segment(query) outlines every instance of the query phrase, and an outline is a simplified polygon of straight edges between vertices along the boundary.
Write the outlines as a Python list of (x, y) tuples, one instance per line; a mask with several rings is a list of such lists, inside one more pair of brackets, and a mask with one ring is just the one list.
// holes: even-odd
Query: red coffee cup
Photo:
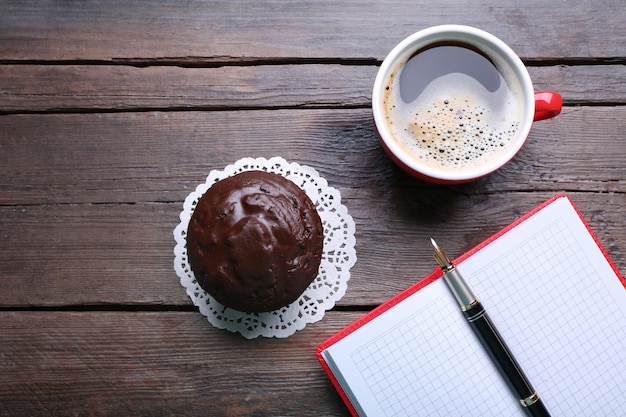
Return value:
[(373, 117), (382, 146), (394, 162), (409, 173), (420, 179), (441, 184), (453, 184), (469, 182), (490, 174), (511, 160), (525, 143), (533, 122), (557, 116), (561, 112), (562, 98), (558, 93), (551, 91), (535, 92), (528, 72), (521, 60), (504, 42), (489, 33), (472, 27), (456, 25), (443, 25), (422, 30), (403, 40), (390, 52), (381, 65), (374, 83), (372, 98)]

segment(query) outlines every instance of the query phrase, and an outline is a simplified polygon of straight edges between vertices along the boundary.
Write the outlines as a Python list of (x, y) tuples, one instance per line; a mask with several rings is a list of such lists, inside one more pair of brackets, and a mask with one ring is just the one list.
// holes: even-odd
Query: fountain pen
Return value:
[(531, 384), (487, 314), (480, 302), (455, 266), (450, 260), (442, 248), (431, 238), (431, 242), (434, 249), (434, 258), (440, 266), (443, 272), (443, 277), (466, 318), (491, 359), (494, 363), (528, 415), (535, 417), (550, 417), (549, 413), (536, 391)]

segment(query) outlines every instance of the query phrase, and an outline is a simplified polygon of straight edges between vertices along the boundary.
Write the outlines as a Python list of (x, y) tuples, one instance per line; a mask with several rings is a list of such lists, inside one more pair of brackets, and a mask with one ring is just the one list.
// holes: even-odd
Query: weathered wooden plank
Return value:
[[(378, 67), (374, 65), (309, 64), (299, 65), (230, 66), (215, 68), (185, 68), (170, 66), (159, 66), (143, 68), (128, 66), (94, 65), (0, 65), (0, 112), (92, 111), (105, 110), (167, 109), (226, 109), (290, 107), (371, 106), (371, 87)], [(626, 103), (626, 68), (622, 65), (600, 65), (596, 66), (572, 66), (530, 67), (530, 72), (537, 89), (551, 89), (559, 91), (563, 95), (565, 103)]]
[(258, 2), (249, 0), (235, 1), (188, 1), (183, 7), (178, 1), (135, 1), (108, 3), (93, 0), (79, 3), (26, 1), (14, 2), (4, 0), (0, 5), (0, 60), (129, 60), (147, 58), (174, 58), (190, 63), (265, 58), (305, 57), (381, 58), (404, 37), (422, 28), (436, 24), (457, 23), (480, 27), (493, 33), (507, 42), (523, 57), (550, 58), (573, 58), (626, 57), (626, 33), (620, 30), (624, 25), (623, 3), (619, 0), (604, 0), (600, 2), (571, 2), (567, 4), (534, 0), (518, 4), (507, 4), (497, 0), (483, 0), (470, 5), (460, 0), (445, 0), (419, 6), (412, 1), (381, 2), (377, 1)]
[(186, 68), (167, 66), (140, 68), (127, 66), (73, 65), (0, 65), (0, 111), (11, 112), (22, 111), (115, 110), (138, 109), (214, 109), (301, 106), (350, 106), (367, 105), (371, 98), (371, 87), (377, 70), (377, 66), (331, 65), (293, 65), (229, 66), (217, 68)]
[[(134, 204), (74, 204), (18, 206), (0, 206), (0, 237), (4, 243), (0, 266), (0, 308), (108, 304), (145, 305), (192, 305), (173, 270), (174, 227), (178, 224), (182, 203), (138, 203)], [(356, 247), (358, 260), (352, 271), (347, 293), (339, 304), (343, 306), (379, 304), (428, 274), (435, 268), (427, 239), (435, 233), (438, 241), (445, 242), (450, 254), (458, 254), (469, 249), (538, 204), (552, 196), (552, 192), (477, 194), (466, 194), (463, 188), (429, 187), (408, 184), (389, 187), (373, 187), (368, 190), (348, 190), (343, 201), (356, 222)], [(570, 194), (620, 269), (626, 271), (626, 212), (626, 193), (571, 193)]]
[(626, 88), (624, 75), (625, 65), (607, 65), (577, 66), (559, 65), (544, 67), (527, 67), (536, 90), (555, 90), (562, 94), (564, 104), (599, 104), (603, 103), (616, 104), (624, 104)]
[[(398, 171), (379, 146), (369, 109), (317, 109), (313, 110), (283, 110), (200, 112), (165, 112), (52, 115), (0, 115), (0, 204), (106, 203), (110, 202), (181, 201), (213, 169), (221, 169), (226, 165), (246, 156), (282, 156), (289, 160), (313, 166), (336, 187), (367, 193), (372, 186), (385, 187), (400, 182), (412, 184), (416, 181)], [(569, 189), (581, 191), (624, 192), (626, 143), (623, 139), (623, 122), (626, 118), (626, 107), (571, 107), (554, 120), (536, 123), (526, 145), (514, 160), (492, 176), (463, 188), (468, 194), (512, 190), (528, 191)]]
[(168, 304), (186, 302), (184, 293), (173, 270), (173, 229), (177, 222), (177, 208), (160, 204), (126, 205), (67, 205), (3, 207), (0, 222), (4, 244), (0, 270), (0, 281), (3, 285), (0, 305), (25, 306), (60, 305), (62, 300), (72, 300), (70, 304), (87, 305), (102, 302), (106, 304), (121, 303), (145, 303)]
[(301, 416), (345, 416), (349, 414), (315, 358), (315, 348), (322, 341), (358, 317), (361, 313), (330, 313), (320, 322), (310, 326), (286, 339), (264, 339), (246, 340), (238, 335), (214, 328), (197, 313), (101, 312), (0, 312), (0, 339), (3, 345), (0, 360), (0, 414), (4, 416), (57, 416), (84, 415), (87, 409), (90, 416), (149, 415), (223, 416), (262, 415)]

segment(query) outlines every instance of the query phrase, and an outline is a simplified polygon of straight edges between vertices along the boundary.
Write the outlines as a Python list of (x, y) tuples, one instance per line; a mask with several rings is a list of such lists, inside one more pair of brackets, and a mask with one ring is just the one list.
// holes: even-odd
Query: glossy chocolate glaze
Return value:
[(315, 207), (304, 191), (291, 181), (279, 175), (262, 171), (246, 171), (215, 183), (199, 200), (188, 227), (187, 244), (189, 263), (199, 284), (221, 304), (244, 312), (261, 312), (275, 310), (296, 300), (317, 275), (321, 259), (323, 246), (323, 226)]

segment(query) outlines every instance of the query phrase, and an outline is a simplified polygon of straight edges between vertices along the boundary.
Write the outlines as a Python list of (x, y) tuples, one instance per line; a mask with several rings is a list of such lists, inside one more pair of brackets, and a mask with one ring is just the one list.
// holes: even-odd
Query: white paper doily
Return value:
[[(180, 217), (180, 224), (173, 230), (176, 242), (174, 268), (189, 297), (213, 326), (242, 334), (246, 338), (251, 339), (259, 336), (284, 338), (323, 318), (325, 312), (344, 296), (350, 276), (350, 269), (356, 262), (354, 221), (341, 201), (340, 192), (329, 185), (313, 168), (295, 163), (289, 163), (281, 157), (274, 157), (268, 160), (264, 158), (243, 158), (222, 170), (214, 170), (209, 173), (205, 183), (199, 185), (185, 200)], [(186, 244), (187, 228), (193, 212), (200, 197), (217, 181), (247, 170), (262, 170), (279, 174), (291, 180), (303, 189), (315, 205), (323, 223), (324, 233), (323, 255), (317, 277), (295, 302), (278, 310), (265, 313), (246, 313), (225, 307), (218, 302), (199, 286), (188, 263)]]

